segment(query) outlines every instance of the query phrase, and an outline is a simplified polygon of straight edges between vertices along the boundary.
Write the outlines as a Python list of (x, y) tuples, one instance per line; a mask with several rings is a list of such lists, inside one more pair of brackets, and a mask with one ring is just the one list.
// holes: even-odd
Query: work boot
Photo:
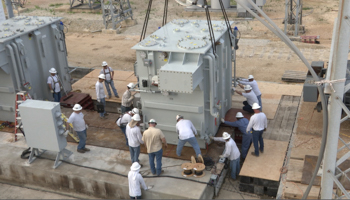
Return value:
[(161, 170), (161, 173), (158, 175), (156, 176), (159, 176), (164, 173), (164, 170)]
[(86, 151), (90, 151), (90, 149), (89, 148), (85, 148), (82, 150)]
[(77, 152), (81, 153), (85, 153), (86, 152), (82, 149), (78, 149)]
[(258, 150), (262, 153), (264, 153), (264, 150), (260, 150), (262, 149)]
[(256, 157), (259, 157), (259, 155), (256, 155), (255, 152), (251, 152), (251, 156), (252, 155)]
[(107, 112), (103, 115), (105, 116), (108, 116), (109, 114)]
[(119, 95), (115, 95), (116, 98), (120, 98)]
[(102, 117), (100, 116), (101, 119), (107, 119), (107, 117), (103, 116)]
[(108, 99), (111, 99), (111, 95), (109, 95)]

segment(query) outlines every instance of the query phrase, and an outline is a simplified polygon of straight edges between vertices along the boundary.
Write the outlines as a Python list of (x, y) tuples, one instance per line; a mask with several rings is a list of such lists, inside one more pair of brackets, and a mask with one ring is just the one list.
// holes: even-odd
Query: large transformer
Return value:
[(28, 91), (32, 98), (40, 100), (53, 100), (52, 95), (47, 85), (47, 80), (50, 68), (56, 68), (63, 86), (66, 91), (71, 91), (71, 86), (67, 58), (67, 52), (63, 30), (63, 26), (60, 22), (60, 18), (54, 17), (16, 16), (0, 23), (0, 114), (0, 120), (5, 121), (14, 121), (15, 113), (15, 105), (16, 93), (20, 91)]
[(195, 20), (173, 20), (140, 42), (132, 48), (136, 50), (137, 61), (135, 65), (135, 74), (138, 78), (140, 97), (140, 105), (135, 105), (142, 108), (143, 119), (147, 127), (147, 121), (153, 118), (157, 120), (157, 127), (161, 129), (165, 135), (168, 142), (175, 145), (178, 141), (178, 135), (176, 132), (176, 115), (179, 114), (183, 115), (185, 119), (191, 120), (200, 135), (197, 139), (201, 148), (205, 148), (207, 143), (209, 143), (209, 136), (215, 135), (220, 124), (220, 120), (231, 107), (232, 67), (232, 56), (233, 50), (230, 43), (230, 35), (225, 23), (220, 21), (213, 21), (212, 26), (214, 31), (216, 54), (214, 54), (211, 43), (208, 28), (207, 21)]

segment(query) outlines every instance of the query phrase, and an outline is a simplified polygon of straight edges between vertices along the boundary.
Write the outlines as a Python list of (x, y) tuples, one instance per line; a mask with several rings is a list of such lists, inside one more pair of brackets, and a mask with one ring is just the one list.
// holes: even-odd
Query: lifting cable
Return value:
[(168, 0), (165, 0), (164, 10), (163, 15), (163, 19), (162, 26), (163, 26), (167, 23), (167, 19), (168, 5)]
[(231, 38), (232, 34), (233, 35), (230, 23), (229, 22), (228, 17), (223, 4), (222, 1), (223, 0), (219, 0), (219, 1), (223, 15), (227, 29), (229, 34), (229, 38), (231, 46), (232, 48), (233, 44)]
[(143, 26), (141, 35), (140, 39), (140, 43), (145, 37), (145, 33), (146, 35), (147, 28), (149, 17), (150, 12), (151, 10), (152, 4), (152, 0), (149, 0), (149, 2), (145, 18)]
[(215, 40), (215, 38), (212, 25), (209, 11), (208, 7), (207, 0), (204, 0), (204, 6), (206, 14), (207, 22), (208, 26), (208, 30), (210, 35), (209, 41), (210, 40), (212, 45), (213, 53), (215, 56), (216, 57)]

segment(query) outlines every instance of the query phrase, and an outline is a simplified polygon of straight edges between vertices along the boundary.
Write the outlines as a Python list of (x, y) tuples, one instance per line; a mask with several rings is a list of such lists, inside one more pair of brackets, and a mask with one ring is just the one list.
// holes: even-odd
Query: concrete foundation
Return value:
[[(49, 159), (37, 159), (32, 164), (28, 164), (28, 160), (20, 158), (21, 152), (27, 148), (23, 137), (16, 143), (9, 142), (14, 135), (8, 133), (0, 132), (0, 151), (5, 153), (0, 154), (0, 180), (12, 183), (24, 185), (31, 185), (41, 187), (61, 193), (71, 193), (83, 194), (98, 198), (107, 198), (120, 199), (129, 198), (127, 174), (131, 165), (129, 152), (125, 151), (105, 148), (90, 146), (91, 151), (83, 154), (76, 153), (76, 148), (77, 144), (68, 144), (67, 149), (75, 153), (66, 161), (70, 163), (63, 163), (56, 169), (52, 168), (54, 162), (55, 152), (46, 152), (41, 156)], [(158, 177), (152, 176), (149, 167), (147, 154), (141, 154), (139, 159), (143, 166), (140, 171), (144, 178), (147, 185), (154, 185), (154, 188), (148, 191), (142, 191), (142, 198), (151, 199), (211, 199), (213, 196), (214, 189), (206, 184), (210, 178), (211, 173), (206, 171), (205, 177), (200, 178), (195, 178), (179, 179), (167, 177)], [(173, 176), (178, 178), (182, 178), (180, 165), (185, 161), (163, 157), (163, 168), (165, 171), (163, 176)], [(203, 182), (201, 183), (190, 181), (187, 179)]]

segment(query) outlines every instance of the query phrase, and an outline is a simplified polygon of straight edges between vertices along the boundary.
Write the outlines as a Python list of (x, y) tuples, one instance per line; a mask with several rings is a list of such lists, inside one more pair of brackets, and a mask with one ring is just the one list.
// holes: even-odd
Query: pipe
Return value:
[(13, 49), (9, 44), (7, 45), (6, 46), (6, 47), (9, 51), (10, 52), (11, 62), (13, 63), (14, 67), (13, 67), (15, 74), (15, 76), (17, 84), (17, 92), (20, 91), (21, 91), (21, 87), (19, 75), (17, 66), (14, 56), (15, 58)]
[(26, 83), (25, 77), (22, 64), (20, 58), (18, 48), (16, 44), (12, 42), (11, 45), (13, 47), (15, 56), (18, 64), (17, 66), (20, 73), (18, 74), (21, 76), (21, 80), (23, 84)]
[(14, 16), (14, 14), (11, 0), (5, 0), (6, 7), (8, 12), (8, 18), (13, 18)]
[(184, 3), (179, 0), (175, 0), (176, 2), (182, 6), (186, 6), (186, 7), (191, 5), (189, 4)]
[(204, 55), (203, 59), (207, 59), (209, 62), (209, 70), (210, 94), (209, 93), (210, 99), (210, 114), (214, 117), (218, 118), (219, 114), (218, 112), (214, 113), (215, 102), (214, 101), (214, 96), (216, 93), (214, 84), (215, 84), (214, 78), (215, 68), (215, 57), (213, 53), (208, 53)]
[[(226, 69), (225, 57), (226, 59), (226, 54), (224, 54), (225, 48), (224, 41), (225, 40), (221, 38), (219, 41), (221, 43), (220, 45), (221, 59), (220, 63), (222, 63), (219, 65), (221, 72), (221, 79), (220, 77), (222, 92), (221, 91), (222, 95), (221, 96), (222, 100), (220, 102), (219, 108), (217, 105), (217, 108), (219, 109), (219, 113), (220, 111), (223, 117), (225, 114), (223, 109), (221, 109), (221, 106), (222, 105), (224, 105), (226, 98), (226, 91), (225, 93), (226, 86), (225, 88), (226, 82), (226, 72), (225, 74), (227, 67)], [(230, 37), (230, 34), (228, 30), (228, 34)], [(231, 90), (231, 87), (230, 88)]]
[(161, 93), (161, 91), (157, 91), (147, 90), (140, 90), (132, 89), (128, 89), (131, 91), (139, 92), (152, 93)]
[[(251, 14), (254, 16), (262, 23), (273, 32), (293, 50), (304, 63), (309, 70), (314, 80), (318, 81), (319, 79), (315, 72), (307, 61), (303, 55), (294, 44), (289, 39), (266, 15), (263, 11), (254, 4), (251, 0), (247, 0), (252, 6), (256, 8), (259, 13), (268, 21), (270, 22), (270, 24), (276, 29), (274, 29), (256, 14), (244, 5), (241, 1), (242, 0), (236, 0), (237, 4), (238, 2), (242, 7), (246, 7), (245, 9)], [(323, 111), (323, 129), (321, 145), (320, 151), (315, 170), (313, 174), (313, 176), (307, 189), (304, 193), (303, 198), (304, 199), (308, 196), (309, 192), (311, 189), (313, 181), (317, 174), (317, 172), (323, 158), (323, 154), (325, 149), (325, 146), (327, 141), (328, 119), (328, 112), (323, 88), (321, 86), (317, 86), (318, 90), (320, 94), (322, 107), (324, 108)]]

